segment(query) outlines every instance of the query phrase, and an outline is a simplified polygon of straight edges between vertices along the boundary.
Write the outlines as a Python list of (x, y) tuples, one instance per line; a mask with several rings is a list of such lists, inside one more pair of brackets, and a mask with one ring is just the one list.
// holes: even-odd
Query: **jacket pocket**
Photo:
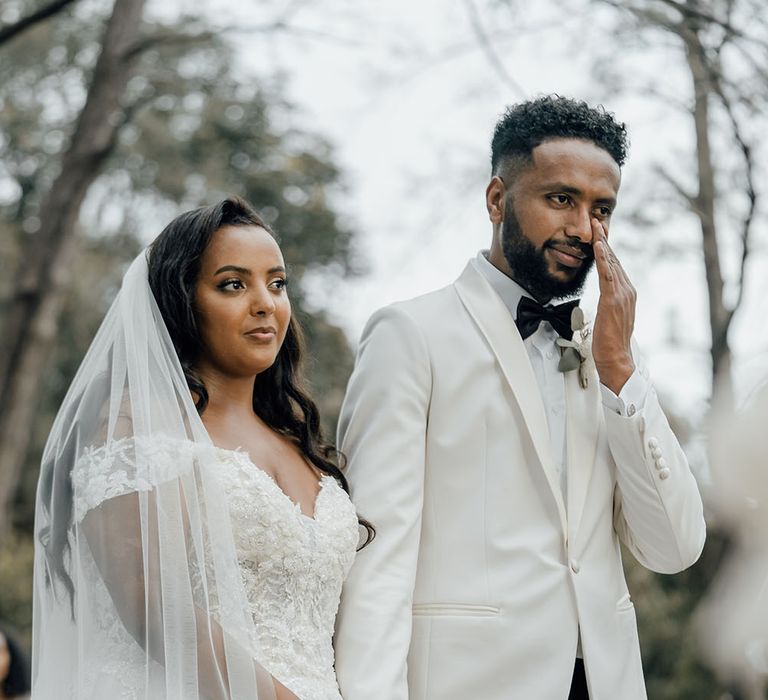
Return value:
[(413, 604), (412, 611), (414, 616), (458, 616), (491, 617), (496, 616), (500, 614), (500, 607), (487, 605), (463, 604), (459, 603), (426, 603), (422, 604)]

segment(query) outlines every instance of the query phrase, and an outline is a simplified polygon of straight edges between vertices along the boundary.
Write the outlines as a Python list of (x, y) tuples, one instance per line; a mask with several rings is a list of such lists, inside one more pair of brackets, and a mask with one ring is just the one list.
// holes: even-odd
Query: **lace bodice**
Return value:
[(332, 639), (342, 584), (353, 561), (358, 538), (357, 517), (348, 496), (331, 476), (323, 475), (312, 518), (302, 513), (299, 505), (290, 500), (268, 474), (255, 466), (244, 452), (219, 450), (221, 457), (221, 474), (231, 507), (238, 557), (254, 621), (254, 627), (263, 666), (302, 700), (341, 700), (335, 678)]
[[(359, 536), (356, 513), (346, 493), (330, 475), (322, 476), (313, 517), (306, 516), (267, 473), (253, 464), (246, 453), (177, 440), (172, 443), (148, 443), (141, 448), (150, 452), (160, 478), (173, 476), (173, 466), (164, 469), (161, 463), (189, 450), (205, 450), (207, 468), (214, 468), (218, 483), (223, 487), (229, 507), (238, 562), (253, 621), (252, 639), (259, 663), (301, 700), (341, 700), (333, 666), (332, 637), (342, 584), (353, 561)], [(81, 520), (88, 511), (108, 499), (136, 490), (150, 490), (151, 484), (130, 476), (131, 470), (118, 467), (131, 461), (133, 444), (119, 440), (104, 448), (86, 451), (72, 472), (76, 519)], [(139, 697), (138, 681), (134, 695), (129, 671), (130, 659), (122, 652), (119, 659), (107, 659), (99, 667), (119, 675), (125, 698)], [(127, 638), (118, 621), (102, 616), (105, 651), (111, 642), (124, 649)]]

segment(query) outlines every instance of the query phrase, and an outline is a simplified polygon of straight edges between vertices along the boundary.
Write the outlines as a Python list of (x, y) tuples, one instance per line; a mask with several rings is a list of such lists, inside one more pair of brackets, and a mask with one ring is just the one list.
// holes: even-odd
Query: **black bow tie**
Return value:
[(579, 299), (552, 306), (542, 306), (539, 302), (524, 296), (520, 299), (517, 310), (516, 324), (521, 335), (524, 340), (535, 332), (542, 321), (547, 321), (559, 335), (569, 340), (572, 340), (573, 332), (571, 325), (571, 316), (573, 308), (579, 305)]

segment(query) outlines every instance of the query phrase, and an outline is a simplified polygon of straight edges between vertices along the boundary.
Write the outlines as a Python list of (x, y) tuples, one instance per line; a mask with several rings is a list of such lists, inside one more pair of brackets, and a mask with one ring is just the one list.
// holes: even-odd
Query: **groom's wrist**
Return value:
[(601, 383), (618, 396), (624, 386), (635, 370), (635, 366), (631, 357), (618, 361), (607, 363), (596, 364), (597, 373)]

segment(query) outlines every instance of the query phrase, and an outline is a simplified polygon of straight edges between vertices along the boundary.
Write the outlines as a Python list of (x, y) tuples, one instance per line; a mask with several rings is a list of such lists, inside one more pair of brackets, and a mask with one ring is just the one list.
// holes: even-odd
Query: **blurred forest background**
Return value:
[[(31, 626), (32, 521), (39, 458), (56, 409), (132, 258), (176, 213), (236, 193), (251, 201), (276, 229), (293, 277), (293, 304), (306, 329), (313, 358), (307, 370), (331, 436), (354, 355), (349, 341), (301, 279), (342, 279), (366, 274), (365, 235), (336, 205), (349, 184), (325, 135), (295, 126), (294, 107), (276, 81), (258, 80), (237, 69), (236, 46), (202, 16), (180, 11), (173, 22), (147, 21), (147, 0), (2, 0), (0, 12), (0, 396), (0, 616), (28, 645)], [(657, 199), (689, 218), (706, 285), (711, 346), (708, 371), (716, 403), (730, 408), (736, 403), (729, 332), (743, 302), (754, 257), (765, 252), (764, 166), (759, 152), (768, 104), (768, 13), (761, 0), (563, 0), (560, 11), (609, 13), (616, 28), (604, 49), (618, 58), (593, 69), (607, 99), (623, 89), (620, 53), (664, 47), (688, 77), (688, 93), (675, 96), (686, 119), (690, 145), (685, 167), (673, 171), (660, 165), (648, 174)], [(636, 608), (650, 700), (755, 700), (766, 696), (765, 675), (740, 678), (716, 675), (701, 655), (695, 611), (728, 553), (730, 539), (710, 510), (710, 535), (700, 562), (681, 575), (661, 577), (624, 558)], [(494, 40), (495, 31), (524, 31), (523, 4), (498, 0), (465, 0), (467, 38), (514, 99), (520, 97), (514, 74)], [(701, 416), (675, 415), (672, 420), (698, 474), (706, 474)], [(272, 20), (253, 28), (254, 36), (288, 35), (300, 2), (273, 2)], [(666, 99), (650, 75), (642, 99)], [(636, 225), (654, 225), (647, 210), (633, 212)]]

